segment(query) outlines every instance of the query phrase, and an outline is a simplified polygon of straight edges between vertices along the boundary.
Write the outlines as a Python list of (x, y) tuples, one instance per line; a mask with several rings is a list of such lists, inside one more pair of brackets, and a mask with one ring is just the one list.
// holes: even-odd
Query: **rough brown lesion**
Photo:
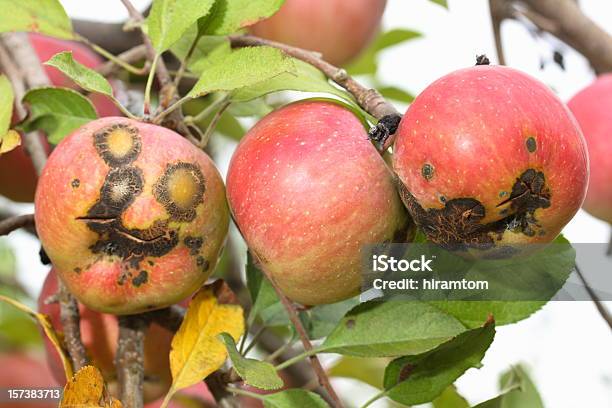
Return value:
[(449, 250), (465, 251), (471, 248), (485, 250), (493, 248), (496, 242), (501, 240), (505, 231), (511, 231), (531, 236), (545, 233), (535, 216), (535, 211), (540, 208), (546, 208), (550, 206), (551, 195), (550, 191), (546, 185), (544, 173), (533, 169), (527, 169), (516, 179), (509, 198), (499, 203), (497, 207), (504, 207), (500, 212), (502, 219), (488, 223), (481, 223), (486, 214), (485, 208), (480, 201), (469, 197), (451, 199), (446, 201), (444, 207), (440, 209), (434, 208), (424, 209), (401, 181), (397, 180), (398, 187), (402, 200), (417, 224), (431, 241)]
[[(205, 182), (204, 177), (199, 167), (195, 163), (179, 162), (177, 163), (168, 165), (163, 175), (154, 186), (153, 193), (156, 199), (167, 211), (171, 219), (181, 222), (189, 222), (196, 218), (196, 207), (203, 202), (203, 197), (205, 190)], [(193, 190), (191, 197), (188, 198), (185, 203), (179, 203), (173, 196), (174, 185), (172, 185), (173, 179), (179, 172), (182, 172), (190, 178), (189, 183)]]
[[(97, 131), (94, 135), (94, 146), (100, 156), (111, 167), (116, 167), (128, 165), (136, 159), (140, 153), (141, 149), (141, 140), (137, 128), (123, 123), (115, 123)], [(117, 151), (109, 142), (109, 138), (117, 132), (125, 132), (125, 135), (130, 138), (130, 145), (128, 149), (124, 151)]]

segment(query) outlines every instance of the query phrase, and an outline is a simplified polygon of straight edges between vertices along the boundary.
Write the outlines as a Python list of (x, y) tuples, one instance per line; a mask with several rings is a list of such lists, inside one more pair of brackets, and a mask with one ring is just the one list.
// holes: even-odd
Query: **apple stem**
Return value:
[(17, 229), (22, 228), (32, 227), (34, 224), (34, 214), (27, 214), (25, 215), (14, 216), (0, 221), (0, 236), (8, 235), (8, 234)]

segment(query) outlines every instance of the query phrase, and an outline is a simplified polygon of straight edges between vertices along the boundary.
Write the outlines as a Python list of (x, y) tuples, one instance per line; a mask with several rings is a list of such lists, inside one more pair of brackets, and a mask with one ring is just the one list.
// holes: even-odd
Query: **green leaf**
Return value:
[(209, 13), (215, 0), (154, 0), (152, 6), (151, 11), (146, 21), (147, 29), (147, 33), (151, 39), (152, 43), (158, 54), (160, 54), (168, 49), (181, 38), (184, 33), (201, 18), (205, 16)]
[(172, 53), (174, 53), (177, 58), (182, 61), (186, 59), (193, 44), (197, 38), (197, 42), (186, 65), (189, 71), (195, 74), (200, 74), (208, 67), (214, 64), (215, 59), (220, 57), (223, 54), (227, 54), (231, 53), (231, 47), (227, 37), (213, 36), (200, 36), (196, 25), (192, 25), (185, 33), (171, 48)]
[(343, 356), (334, 366), (329, 369), (329, 375), (332, 377), (342, 377), (355, 379), (370, 385), (375, 388), (379, 389), (383, 389), (383, 378), (386, 365), (389, 363), (389, 359), (385, 358), (368, 358), (345, 356)]
[(228, 111), (231, 114), (238, 117), (251, 117), (255, 116), (260, 118), (266, 115), (272, 111), (273, 107), (268, 104), (263, 98), (259, 98), (248, 101), (233, 103), (229, 106)]
[(382, 302), (373, 301), (359, 304), (343, 317), (335, 329), (326, 339), (317, 350), (321, 352), (331, 352), (347, 355), (367, 357), (393, 357), (423, 353), (432, 349), (465, 331), (465, 327), (455, 318), (424, 302), (398, 301)]
[(204, 69), (198, 81), (187, 96), (196, 97), (217, 91), (230, 91), (251, 86), (261, 82), (275, 77), (283, 73), (294, 72), (295, 68), (293, 61), (284, 55), (280, 50), (269, 47), (251, 47), (236, 50), (228, 54), (224, 54), (214, 60), (214, 64)]
[(535, 386), (524, 368), (520, 366), (515, 366), (507, 372), (503, 374), (500, 379), (500, 386), (502, 390), (500, 395), (492, 399), (477, 405), (473, 408), (521, 408), (525, 407), (534, 408), (543, 408), (544, 405)]
[(376, 88), (382, 96), (386, 98), (409, 104), (414, 100), (414, 95), (400, 88), (393, 86), (384, 86)]
[(68, 39), (73, 38), (73, 32), (71, 22), (62, 6), (58, 0), (0, 0), (0, 32), (24, 31), (29, 32), (35, 32), (59, 38)]
[(228, 333), (223, 333), (218, 336), (225, 345), (227, 349), (229, 357), (235, 370), (238, 374), (247, 384), (260, 389), (267, 390), (274, 390), (282, 388), (284, 385), (283, 381), (277, 373), (274, 366), (270, 363), (253, 359), (243, 357), (238, 351), (234, 340)]
[(254, 24), (263, 19), (269, 17), (279, 10), (285, 0), (217, 0), (209, 16), (201, 20), (200, 27), (203, 34), (214, 35), (225, 35), (233, 33), (240, 29)]
[(437, 398), (432, 401), (433, 408), (470, 408), (469, 404), (457, 391), (455, 387), (451, 385), (444, 390)]
[(94, 70), (87, 67), (74, 60), (71, 51), (65, 51), (54, 55), (51, 59), (44, 63), (46, 65), (55, 67), (70, 78), (82, 88), (88, 91), (104, 94), (113, 97), (113, 91), (109, 82), (100, 74)]
[(340, 320), (346, 313), (359, 304), (359, 297), (354, 297), (344, 301), (331, 304), (317, 306), (310, 309), (305, 312), (308, 316), (306, 328), (310, 339), (316, 340), (327, 336), (334, 330)]
[(307, 92), (325, 93), (337, 96), (352, 105), (358, 106), (352, 96), (345, 91), (331, 84), (322, 72), (307, 63), (296, 59), (292, 59), (295, 68), (294, 72), (283, 73), (275, 77), (246, 88), (236, 90), (232, 95), (232, 100), (238, 102), (251, 100), (273, 92), (288, 90)]
[(433, 350), (419, 355), (402, 357), (390, 362), (385, 371), (384, 381), (385, 395), (397, 402), (408, 405), (419, 404), (431, 401), (440, 394), (469, 368), (478, 367), (486, 352), (493, 340), (495, 333), (495, 326), (493, 320), (489, 320), (483, 327), (462, 333)]
[(8, 131), (10, 127), (13, 110), (14, 100), (14, 95), (12, 86), (10, 82), (6, 76), (0, 74), (0, 137), (4, 136)]
[(39, 88), (31, 90), (25, 95), (23, 100), (30, 105), (30, 109), (31, 113), (27, 123), (28, 130), (41, 129), (45, 131), (50, 142), (54, 144), (58, 143), (66, 136), (79, 127), (97, 118), (96, 111), (90, 100), (73, 90), (65, 88)]
[[(226, 110), (222, 115), (216, 126), (215, 131), (232, 139), (239, 141), (246, 132), (240, 122)], [(183, 105), (183, 110), (186, 115), (195, 116), (211, 104), (214, 94), (208, 96), (195, 99), (189, 101)], [(205, 131), (209, 125), (212, 119), (212, 115), (196, 123), (200, 130)]]
[[(511, 284), (507, 285), (507, 290), (504, 285), (496, 285), (506, 292), (499, 295), (500, 300), (509, 298), (508, 290), (515, 290), (517, 300), (532, 288), (545, 287), (547, 292), (543, 293), (537, 289), (531, 295), (533, 299), (545, 298), (542, 296), (552, 297), (568, 278), (573, 269), (575, 262), (575, 251), (567, 240), (561, 235), (552, 244), (521, 261), (521, 268), (530, 268), (521, 271), (522, 281), (518, 282), (509, 275), (518, 267), (509, 259), (506, 272), (501, 265), (502, 260), (490, 261), (496, 262), (496, 278), (501, 280), (507, 277)], [(477, 327), (490, 315), (495, 316), (497, 326), (513, 323), (526, 318), (537, 311), (548, 302), (544, 300), (520, 300), (515, 301), (434, 301), (428, 302), (459, 320), (469, 328)], [(487, 272), (487, 261), (479, 261), (476, 267), (469, 270), (465, 278), (470, 280), (491, 279), (492, 275)], [(543, 279), (553, 279), (550, 283), (542, 284)], [(490, 290), (487, 295), (492, 297), (496, 295)]]
[(380, 34), (366, 50), (362, 52), (360, 56), (346, 68), (348, 73), (352, 75), (358, 75), (375, 74), (378, 68), (377, 59), (380, 52), (385, 49), (399, 44), (403, 42), (418, 38), (422, 36), (422, 34), (413, 30), (401, 29), (394, 29)]
[(291, 389), (272, 394), (264, 395), (262, 398), (265, 408), (293, 408), (297, 407), (320, 408), (329, 408), (328, 404), (318, 395), (312, 392), (301, 389)]
[(431, 2), (441, 6), (447, 9), (448, 9), (448, 7), (447, 0), (430, 0)]
[(274, 304), (280, 304), (280, 301), (272, 285), (264, 275), (257, 267), (254, 263), (251, 253), (247, 252), (247, 258), (246, 271), (247, 287), (251, 296), (252, 306), (249, 317), (249, 321), (252, 322), (261, 312), (263, 310)]

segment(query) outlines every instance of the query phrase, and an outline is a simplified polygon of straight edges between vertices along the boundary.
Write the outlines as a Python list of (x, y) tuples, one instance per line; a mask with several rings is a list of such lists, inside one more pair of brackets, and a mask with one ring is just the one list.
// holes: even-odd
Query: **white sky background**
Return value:
[[(589, 302), (550, 302), (544, 309), (525, 321), (499, 328), (496, 338), (485, 359), (483, 368), (469, 370), (458, 382), (459, 390), (472, 404), (496, 396), (498, 375), (512, 364), (523, 362), (530, 367), (534, 378), (548, 408), (612, 407), (612, 354), (610, 350), (610, 331)], [(424, 0), (389, 0), (384, 19), (385, 28), (406, 28), (423, 32), (423, 38), (411, 41), (384, 52), (380, 61), (379, 76), (386, 83), (400, 86), (416, 94), (437, 78), (455, 69), (473, 65), (476, 54), (486, 53), (494, 63), (496, 56), (486, 0), (449, 0), (450, 12)], [(502, 32), (507, 64), (531, 74), (555, 89), (564, 101), (594, 78), (585, 59), (567, 47), (563, 48), (567, 71), (563, 71), (551, 61), (542, 72), (539, 67), (541, 57), (552, 59), (552, 44), (559, 44), (553, 39), (535, 41), (523, 25), (513, 22), (505, 22)], [(38, 261), (36, 241), (23, 232), (15, 232), (8, 238), (18, 254), (20, 273), (25, 284), (36, 294), (42, 284), (46, 269)], [(105, 21), (119, 21), (128, 17), (119, 0), (106, 1), (61, 0), (70, 16)], [(570, 242), (607, 242), (610, 233), (608, 226), (581, 211), (563, 231)], [(600, 25), (612, 33), (612, 2), (596, 0), (580, 0), (583, 10)], [(334, 380), (339, 387), (351, 387), (350, 395), (362, 402), (374, 391), (342, 380)], [(132, 0), (137, 7), (144, 8), (149, 0)], [(33, 211), (31, 205), (18, 206), (24, 213)], [(377, 407), (386, 406), (381, 402)]]

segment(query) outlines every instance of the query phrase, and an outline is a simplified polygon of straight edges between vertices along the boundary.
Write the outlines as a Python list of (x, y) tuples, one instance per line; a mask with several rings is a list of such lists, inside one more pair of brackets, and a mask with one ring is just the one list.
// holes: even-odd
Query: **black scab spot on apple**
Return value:
[[(94, 133), (94, 145), (98, 153), (110, 167), (116, 167), (128, 165), (136, 159), (141, 150), (141, 140), (139, 134), (138, 129), (129, 125), (121, 123), (116, 123), (103, 128)], [(117, 132), (124, 132), (126, 136), (130, 138), (130, 145), (128, 149), (124, 151), (120, 151), (114, 146), (112, 146), (111, 137)]]
[(528, 151), (531, 153), (535, 152), (537, 148), (537, 144), (535, 138), (533, 137), (529, 137), (526, 141), (525, 143)]
[(210, 266), (210, 264), (208, 260), (201, 256), (198, 256), (196, 260), (196, 262), (197, 266), (201, 268), (203, 272), (207, 272)]
[(71, 185), (74, 188), (78, 188), (80, 185), (80, 180), (77, 178), (76, 178), (72, 180)]
[(201, 237), (197, 237), (187, 236), (183, 241), (185, 245), (190, 251), (190, 255), (194, 256), (198, 254), (203, 243), (203, 238)]
[(434, 168), (431, 164), (427, 163), (422, 166), (421, 173), (423, 177), (424, 178), (429, 181), (430, 180), (433, 178), (434, 172)]
[[(175, 164), (168, 165), (163, 175), (154, 187), (153, 192), (156, 199), (166, 210), (173, 220), (181, 222), (189, 222), (196, 218), (196, 207), (203, 202), (203, 197), (205, 190), (205, 182), (204, 177), (200, 169), (196, 164), (183, 162), (179, 162)], [(179, 174), (179, 172), (186, 172), (183, 174), (188, 176), (193, 184), (193, 195), (184, 203), (177, 203), (173, 197), (172, 188), (173, 177)]]
[(143, 284), (145, 284), (148, 280), (148, 275), (147, 271), (143, 270), (141, 270), (139, 274), (135, 277), (132, 279), (132, 283), (135, 287), (139, 287)]
[(140, 195), (143, 189), (143, 177), (142, 172), (139, 168), (133, 167), (121, 167), (123, 168), (112, 169), (107, 175), (101, 190), (101, 202), (108, 206), (113, 210), (121, 212), (127, 208), (134, 200), (136, 196)]
[(417, 224), (431, 241), (449, 250), (465, 251), (471, 248), (486, 250), (493, 248), (507, 230), (531, 236), (542, 233), (543, 229), (534, 215), (535, 211), (540, 208), (546, 208), (550, 206), (551, 194), (545, 182), (545, 177), (543, 173), (529, 168), (519, 176), (512, 187), (510, 196), (505, 200), (499, 203), (497, 207), (504, 206), (505, 216), (500, 220), (485, 224), (481, 223), (485, 216), (485, 209), (481, 202), (473, 198), (464, 197), (447, 200), (444, 207), (440, 209), (434, 208), (424, 209), (403, 183), (398, 181), (398, 187), (402, 200)]

